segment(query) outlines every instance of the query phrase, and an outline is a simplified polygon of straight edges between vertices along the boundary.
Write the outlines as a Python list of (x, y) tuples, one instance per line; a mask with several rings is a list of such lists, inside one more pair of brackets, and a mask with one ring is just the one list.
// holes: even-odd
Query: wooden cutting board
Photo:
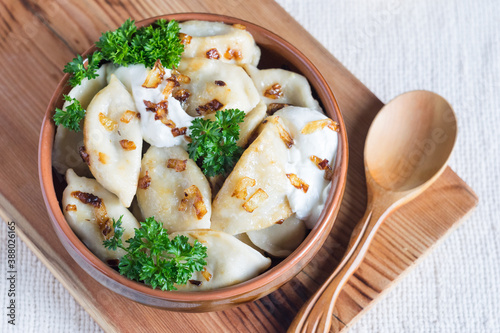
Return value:
[[(368, 127), (383, 104), (276, 3), (266, 0), (240, 1), (216, 0), (206, 1), (110, 1), (83, 0), (71, 2), (67, 0), (41, 2), (35, 1), (0, 0), (0, 137), (0, 205), (4, 219), (17, 221), (17, 233), (38, 257), (105, 331), (115, 332), (277, 332), (285, 330), (302, 304), (324, 280), (341, 258), (354, 225), (364, 212), (366, 196), (362, 151)], [(338, 100), (346, 122), (350, 146), (350, 160), (347, 188), (340, 213), (325, 245), (303, 272), (283, 287), (261, 300), (226, 311), (201, 314), (174, 313), (137, 304), (104, 288), (78, 267), (65, 251), (54, 233), (44, 206), (38, 181), (37, 160), (38, 137), (44, 110), (62, 74), (64, 64), (89, 47), (102, 31), (116, 28), (128, 17), (138, 20), (151, 16), (188, 11), (209, 12), (235, 16), (261, 25), (275, 32), (299, 48), (319, 69), (327, 80)], [(449, 167), (439, 180), (421, 196), (394, 214), (379, 231), (364, 262), (345, 287), (338, 302), (333, 330), (345, 330), (392, 287), (445, 236), (452, 231), (477, 203), (477, 196)]]

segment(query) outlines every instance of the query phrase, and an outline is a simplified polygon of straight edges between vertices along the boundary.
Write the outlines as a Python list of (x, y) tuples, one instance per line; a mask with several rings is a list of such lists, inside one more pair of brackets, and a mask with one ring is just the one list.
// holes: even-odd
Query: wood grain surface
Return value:
[[(362, 153), (367, 130), (382, 103), (277, 4), (266, 0), (242, 1), (176, 1), (59, 0), (53, 1), (0, 0), (0, 140), (0, 199), (1, 215), (16, 221), (18, 234), (31, 249), (106, 332), (281, 332), (285, 330), (300, 307), (333, 269), (343, 254), (353, 227), (364, 212), (366, 201)], [(339, 216), (325, 245), (307, 267), (289, 283), (261, 300), (229, 310), (202, 314), (175, 313), (140, 305), (105, 289), (79, 268), (65, 251), (54, 233), (44, 206), (38, 181), (37, 160), (38, 137), (44, 110), (62, 74), (65, 63), (88, 48), (105, 30), (114, 29), (129, 17), (137, 20), (156, 15), (190, 11), (219, 13), (238, 17), (266, 27), (298, 47), (322, 72), (337, 98), (347, 126), (350, 146), (350, 161), (346, 193)], [(344, 288), (337, 303), (333, 331), (344, 330), (366, 311), (436, 245), (447, 234), (452, 231), (477, 203), (476, 195), (449, 167), (436, 183), (417, 199), (392, 215), (379, 231), (363, 263)]]

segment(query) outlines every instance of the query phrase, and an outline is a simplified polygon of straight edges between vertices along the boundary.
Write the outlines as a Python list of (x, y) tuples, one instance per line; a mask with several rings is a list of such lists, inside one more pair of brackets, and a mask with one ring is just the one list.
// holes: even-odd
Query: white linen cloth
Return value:
[[(456, 111), (459, 122), (459, 136), (450, 165), (479, 195), (480, 203), (472, 215), (384, 298), (352, 327), (351, 332), (500, 332), (500, 170), (499, 137), (500, 127), (500, 3), (496, 0), (470, 1), (441, 1), (365, 0), (343, 1), (319, 0), (277, 0), (294, 17), (356, 76), (385, 103), (405, 90), (424, 89), (439, 93), (449, 101)], [(5, 314), (8, 284), (4, 278), (0, 279), (1, 311), (0, 332), (101, 332), (100, 328), (25, 245), (18, 240), (17, 255), (18, 273), (16, 303), (17, 309), (16, 328), (8, 326)], [(6, 272), (6, 246), (0, 246), (0, 271)], [(5, 223), (0, 223), (0, 244), (6, 244), (7, 228)]]

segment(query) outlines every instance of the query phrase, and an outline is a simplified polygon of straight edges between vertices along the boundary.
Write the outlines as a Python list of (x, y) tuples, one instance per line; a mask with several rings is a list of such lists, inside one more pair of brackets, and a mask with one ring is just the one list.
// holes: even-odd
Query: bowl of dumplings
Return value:
[[(39, 149), (39, 172), (43, 196), (55, 231), (65, 248), (80, 267), (104, 286), (137, 302), (176, 311), (198, 312), (219, 310), (258, 299), (274, 291), (301, 271), (318, 251), (328, 236), (339, 210), (346, 182), (348, 154), (346, 129), (335, 98), (325, 80), (311, 62), (295, 47), (266, 29), (240, 19), (212, 14), (184, 13), (151, 18), (135, 23), (136, 27), (149, 27), (160, 19), (179, 22), (178, 38), (184, 46), (178, 63), (171, 68), (138, 64), (120, 65), (104, 59), (92, 64), (90, 57), (98, 48), (94, 46), (84, 53), (85, 70), (93, 66), (94, 74), (70, 86), (71, 74), (66, 74), (58, 86), (48, 106), (42, 126)], [(56, 112), (72, 114), (76, 100), (85, 114), (75, 130), (54, 121)], [(176, 246), (199, 257), (174, 264), (158, 259)], [(148, 262), (168, 267), (154, 274), (130, 272), (155, 253), (156, 258)], [(136, 245), (141, 242), (152, 244), (157, 236), (168, 242), (160, 251)], [(221, 136), (214, 146), (203, 146), (215, 136)], [(156, 229), (144, 223), (153, 221), (162, 227)], [(178, 278), (171, 283), (164, 281), (174, 274)], [(219, 168), (220, 161), (233, 163)], [(215, 148), (215, 157), (207, 152)]]

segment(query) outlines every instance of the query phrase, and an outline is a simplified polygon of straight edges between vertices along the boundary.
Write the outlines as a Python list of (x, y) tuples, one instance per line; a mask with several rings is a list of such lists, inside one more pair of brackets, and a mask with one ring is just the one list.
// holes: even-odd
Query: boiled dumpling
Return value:
[(242, 147), (246, 147), (253, 134), (256, 129), (264, 119), (266, 116), (266, 110), (267, 110), (266, 106), (263, 102), (259, 102), (255, 108), (245, 115), (244, 121), (240, 125), (240, 134), (239, 138), (237, 142), (238, 146)]
[(226, 232), (233, 235), (244, 232), (266, 228), (281, 220), (289, 217), (292, 213), (286, 195), (289, 183), (284, 170), (288, 152), (288, 147), (292, 142), (278, 119), (274, 121), (267, 121), (258, 137), (245, 151), (224, 183), (213, 202), (212, 229)]
[[(83, 140), (83, 132), (75, 132), (59, 124), (54, 140), (54, 146), (52, 156), (53, 166), (59, 174), (64, 174), (68, 168), (72, 168), (76, 173), (82, 176), (90, 176), (91, 174), (87, 165), (82, 159), (79, 152), (80, 148), (84, 145)], [(83, 109), (87, 109), (88, 106), (93, 97), (106, 85), (106, 70), (107, 66), (103, 65), (96, 71), (97, 77), (93, 79), (84, 78), (80, 84), (71, 89), (67, 96), (77, 99), (80, 103)], [(65, 110), (71, 102), (65, 101), (62, 109)]]
[(129, 207), (132, 201), (136, 191), (141, 160), (142, 140), (140, 121), (137, 115), (135, 104), (131, 96), (120, 81), (113, 75), (109, 84), (96, 95), (88, 107), (84, 124), (84, 138), (85, 148), (89, 161), (89, 168), (98, 182), (111, 192), (117, 195), (124, 206)]
[(182, 59), (178, 67), (178, 71), (190, 79), (185, 82), (181, 82), (176, 91), (186, 91), (189, 95), (184, 101), (183, 106), (187, 113), (192, 116), (202, 116), (213, 118), (217, 110), (237, 108), (247, 113), (253, 109), (258, 103), (260, 99), (257, 91), (252, 81), (248, 75), (241, 67), (231, 64), (200, 58), (192, 58), (190, 59)]
[(285, 165), (285, 172), (289, 177), (287, 199), (298, 219), (305, 221), (308, 228), (312, 229), (318, 220), (327, 199), (330, 188), (338, 141), (338, 124), (328, 118), (321, 112), (307, 108), (288, 106), (276, 112), (274, 117), (279, 117), (295, 141), (288, 151), (288, 159)]
[[(172, 96), (172, 90), (166, 88), (167, 84), (171, 83), (173, 78), (171, 70), (156, 65), (153, 69), (146, 68), (143, 64), (125, 67), (111, 67), (108, 71), (116, 76), (124, 85), (132, 95), (137, 109), (141, 117), (141, 126), (144, 140), (150, 144), (159, 147), (168, 147), (180, 145), (186, 149), (188, 142), (186, 136), (189, 132), (189, 128), (194, 118), (188, 115), (182, 107), (180, 101)], [(156, 83), (149, 86), (145, 85), (148, 75), (153, 71), (162, 71), (163, 73)], [(108, 75), (109, 80), (112, 75)]]
[(306, 228), (304, 222), (295, 217), (297, 216), (293, 215), (287, 219), (267, 228), (259, 230), (250, 231), (246, 233), (253, 244), (275, 257), (285, 257), (292, 253), (300, 244), (306, 236)]
[(217, 289), (246, 281), (256, 276), (268, 268), (271, 264), (271, 260), (265, 257), (254, 249), (232, 236), (222, 232), (207, 230), (197, 230), (193, 231), (187, 231), (171, 234), (172, 238), (179, 234), (189, 237), (191, 241), (197, 240), (203, 245), (207, 247), (207, 254), (205, 270), (201, 272), (195, 272), (186, 285), (175, 285), (181, 291), (196, 291)]
[(137, 191), (137, 201), (144, 217), (155, 217), (156, 221), (161, 221), (166, 229), (170, 232), (206, 228), (210, 228), (211, 206), (211, 191), (208, 181), (194, 161), (190, 159), (186, 151), (179, 147), (159, 148), (151, 146), (143, 157), (139, 185)]
[(188, 35), (183, 38), (185, 46), (182, 57), (187, 58), (199, 57), (213, 59), (232, 63), (241, 64), (248, 63), (257, 66), (261, 53), (259, 48), (256, 44), (252, 35), (241, 25), (229, 25), (219, 22), (195, 21), (187, 21), (179, 24), (180, 28), (180, 32)]
[(312, 96), (310, 85), (305, 77), (297, 73), (281, 69), (266, 69), (262, 70), (250, 65), (244, 65), (245, 69), (252, 79), (259, 93), (259, 95), (269, 108), (271, 113), (284, 104), (310, 108), (317, 110), (321, 110), (318, 102)]
[(121, 204), (118, 198), (100, 185), (96, 180), (83, 177), (78, 177), (72, 169), (68, 169), (66, 173), (66, 180), (68, 184), (63, 193), (62, 200), (63, 211), (66, 219), (74, 232), (93, 253), (102, 260), (111, 264), (116, 264), (116, 259), (120, 259), (126, 252), (120, 248), (115, 251), (106, 249), (103, 245), (103, 241), (110, 238), (113, 234), (113, 219), (117, 220), (122, 216), (122, 225), (124, 232), (122, 239), (124, 245), (126, 240), (134, 236), (134, 228), (139, 228), (140, 225), (130, 211)]

